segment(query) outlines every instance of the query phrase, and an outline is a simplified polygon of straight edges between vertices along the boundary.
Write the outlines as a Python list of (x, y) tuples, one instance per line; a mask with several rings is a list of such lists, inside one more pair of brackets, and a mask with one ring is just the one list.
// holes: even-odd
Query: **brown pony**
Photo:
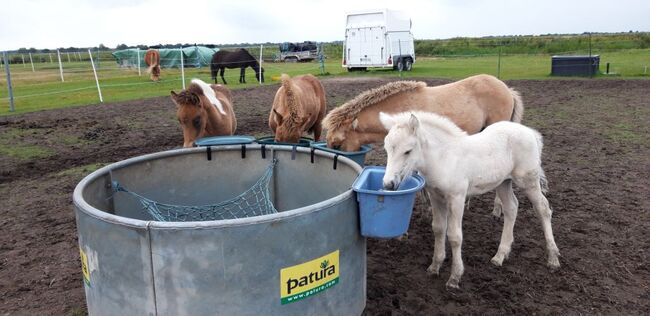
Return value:
[(198, 79), (193, 79), (188, 88), (178, 93), (171, 91), (171, 97), (173, 101), (177, 106), (177, 117), (182, 127), (184, 140), (183, 147), (192, 147), (195, 139), (207, 136), (226, 135), (234, 135), (236, 128), (236, 120), (233, 108), (231, 91), (224, 86), (215, 84), (209, 85)]
[(148, 49), (145, 54), (144, 59), (146, 64), (148, 65), (147, 72), (150, 73), (150, 79), (153, 81), (160, 81), (160, 55), (158, 50), (152, 49)]
[(275, 134), (275, 141), (280, 142), (298, 143), (303, 132), (313, 133), (316, 141), (320, 139), (322, 128), (321, 122), (326, 113), (326, 102), (324, 88), (318, 79), (314, 76), (310, 74), (299, 76), (292, 78), (285, 74), (281, 74), (281, 78), (282, 84), (276, 93), (271, 111), (269, 115), (269, 126)]
[(477, 133), (487, 126), (498, 121), (508, 121), (521, 122), (523, 114), (523, 103), (518, 92), (508, 87), (501, 80), (489, 75), (477, 75), (452, 83), (434, 87), (427, 87), (425, 82), (405, 81), (397, 81), (366, 91), (332, 111), (325, 117), (323, 124), (327, 131), (327, 145), (331, 148), (339, 148), (345, 151), (357, 151), (362, 144), (382, 142), (388, 132), (379, 120), (379, 112), (394, 113), (409, 111), (433, 112), (447, 117), (469, 134)]

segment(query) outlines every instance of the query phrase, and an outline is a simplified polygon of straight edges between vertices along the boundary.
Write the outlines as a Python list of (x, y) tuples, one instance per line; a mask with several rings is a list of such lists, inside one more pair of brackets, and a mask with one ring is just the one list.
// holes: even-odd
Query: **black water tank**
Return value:
[(593, 55), (591, 56), (585, 55), (583, 56), (552, 56), (552, 68), (551, 75), (556, 76), (589, 76), (597, 74), (599, 70), (599, 65), (600, 59), (599, 55)]

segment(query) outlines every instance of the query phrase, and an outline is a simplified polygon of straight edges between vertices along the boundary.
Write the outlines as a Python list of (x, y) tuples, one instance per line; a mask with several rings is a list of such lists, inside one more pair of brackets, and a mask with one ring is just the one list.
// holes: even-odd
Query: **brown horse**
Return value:
[(144, 58), (145, 62), (148, 66), (147, 71), (150, 75), (150, 79), (153, 81), (160, 81), (160, 55), (158, 50), (152, 49), (148, 49), (145, 54)]
[(193, 79), (188, 88), (178, 93), (171, 91), (171, 97), (173, 101), (177, 106), (177, 117), (182, 127), (184, 140), (183, 147), (192, 147), (195, 140), (199, 138), (207, 136), (226, 135), (234, 135), (236, 128), (236, 120), (233, 108), (231, 91), (223, 85), (209, 85), (198, 79)]
[(326, 113), (326, 102), (324, 88), (318, 79), (311, 74), (299, 76), (292, 78), (285, 74), (281, 74), (281, 78), (282, 84), (276, 93), (271, 111), (269, 115), (269, 125), (275, 134), (275, 141), (280, 142), (298, 143), (303, 132), (314, 133), (314, 138), (317, 142), (320, 138), (322, 130), (321, 122)]
[(508, 87), (501, 80), (489, 75), (477, 75), (449, 84), (428, 88), (424, 82), (406, 81), (398, 81), (364, 92), (341, 106), (333, 110), (325, 117), (323, 124), (327, 131), (327, 145), (331, 148), (339, 148), (345, 151), (357, 151), (362, 144), (382, 142), (387, 132), (379, 120), (379, 112), (394, 113), (409, 111), (433, 112), (447, 117), (462, 129), (470, 134), (477, 133), (487, 126), (498, 121), (508, 121), (521, 122), (523, 114), (523, 103), (518, 92)]

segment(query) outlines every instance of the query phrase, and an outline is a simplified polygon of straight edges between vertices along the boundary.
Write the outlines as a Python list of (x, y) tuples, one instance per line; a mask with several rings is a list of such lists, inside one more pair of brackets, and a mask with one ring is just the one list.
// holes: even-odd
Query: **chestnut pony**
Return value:
[(313, 133), (316, 141), (320, 139), (322, 129), (321, 122), (326, 113), (326, 101), (324, 89), (319, 80), (314, 76), (310, 74), (298, 76), (291, 78), (287, 74), (282, 74), (281, 77), (282, 84), (276, 93), (271, 111), (269, 115), (269, 126), (275, 134), (275, 141), (282, 142), (297, 143), (304, 132)]
[(521, 122), (523, 114), (523, 104), (518, 92), (508, 87), (501, 80), (489, 75), (477, 75), (452, 83), (428, 88), (424, 82), (406, 81), (396, 81), (362, 93), (353, 99), (331, 111), (322, 123), (327, 131), (327, 146), (333, 148), (339, 148), (345, 151), (356, 151), (364, 144), (382, 142), (387, 133), (379, 120), (379, 112), (391, 114), (409, 111), (419, 111), (436, 113), (445, 116), (469, 134), (477, 133), (492, 123), (499, 121), (508, 121)]
[(150, 75), (150, 79), (153, 81), (160, 81), (160, 55), (158, 50), (152, 49), (148, 49), (145, 54), (144, 59), (145, 63), (148, 65), (147, 71)]
[[(520, 94), (495, 77), (483, 74), (470, 77), (456, 82), (428, 88), (424, 82), (404, 81), (393, 82), (377, 88), (366, 91), (332, 111), (325, 117), (323, 124), (327, 131), (327, 145), (331, 148), (339, 148), (345, 151), (356, 151), (364, 144), (382, 142), (387, 133), (379, 118), (379, 112), (393, 114), (410, 111), (418, 111), (434, 113), (447, 117), (462, 130), (471, 135), (479, 132), (489, 125), (499, 121), (521, 122), (524, 109)], [(497, 194), (494, 203), (494, 213), (500, 214), (503, 206)]]
[(223, 135), (234, 135), (236, 128), (236, 119), (232, 103), (232, 95), (230, 90), (224, 86), (215, 84), (209, 85), (198, 79), (193, 79), (187, 88), (178, 93), (171, 91), (171, 97), (173, 101), (177, 106), (177, 118), (182, 127), (184, 140), (183, 147), (192, 147), (195, 140), (201, 137)]

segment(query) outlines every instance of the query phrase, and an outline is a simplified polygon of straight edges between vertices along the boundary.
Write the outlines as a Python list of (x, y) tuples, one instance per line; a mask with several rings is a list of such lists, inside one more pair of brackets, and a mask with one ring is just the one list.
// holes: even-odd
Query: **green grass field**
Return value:
[[(100, 103), (90, 62), (74, 61), (63, 63), (65, 82), (61, 82), (58, 63), (35, 63), (35, 69), (33, 73), (30, 65), (12, 64), (11, 69), (15, 108), (15, 112), (9, 112), (8, 92), (6, 79), (3, 75), (0, 81), (0, 115), (8, 115), (57, 108)], [(340, 57), (330, 57), (324, 65), (325, 77), (336, 76), (384, 76), (408, 78), (439, 78), (460, 79), (471, 75), (483, 73), (497, 75), (502, 79), (550, 79), (551, 60), (550, 55), (540, 54), (538, 55), (502, 55), (500, 59), (500, 70), (498, 70), (499, 56), (495, 55), (468, 57), (420, 57), (413, 66), (413, 71), (401, 73), (387, 69), (379, 69), (362, 72), (348, 73), (340, 64)], [(180, 69), (162, 69), (162, 81), (156, 84), (150, 81), (147, 73), (142, 68), (142, 74), (138, 75), (137, 69), (118, 68), (117, 64), (109, 58), (103, 56), (99, 66), (98, 75), (104, 102), (113, 102), (168, 95), (170, 91), (183, 89)], [(596, 78), (650, 78), (650, 49), (632, 49), (613, 52), (600, 53), (601, 62), (600, 69), (604, 74), (606, 63), (610, 63), (610, 75), (600, 74)], [(293, 75), (309, 73), (317, 75), (321, 74), (320, 65), (315, 62), (310, 63), (264, 63), (266, 84), (274, 84), (281, 73)], [(247, 72), (246, 84), (238, 84), (239, 69), (226, 69), (226, 77), (230, 88), (235, 89), (258, 85), (251, 68)], [(193, 78), (200, 78), (209, 83), (210, 79), (209, 68), (186, 68), (185, 73), (186, 85)]]

